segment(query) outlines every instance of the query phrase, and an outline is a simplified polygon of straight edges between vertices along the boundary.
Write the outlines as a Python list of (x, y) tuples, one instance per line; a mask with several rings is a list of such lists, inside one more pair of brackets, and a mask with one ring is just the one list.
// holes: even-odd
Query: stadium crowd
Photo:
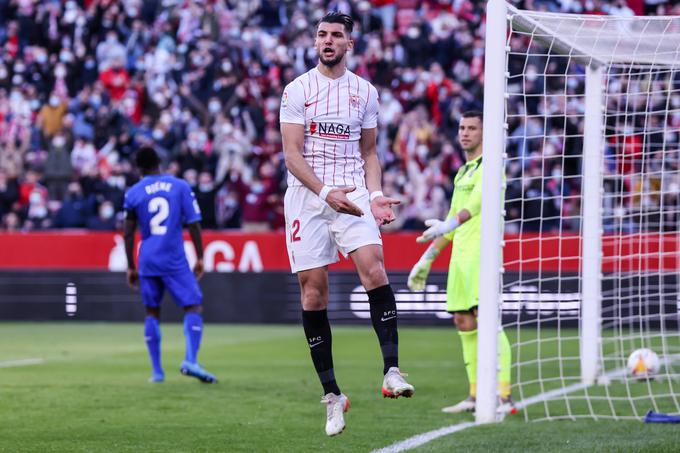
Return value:
[[(383, 165), (385, 193), (403, 200), (391, 229), (422, 229), (424, 219), (447, 215), (454, 173), (464, 160), (456, 139), (459, 113), (482, 107), (484, 1), (458, 0), (320, 0), (298, 1), (241, 0), (0, 0), (0, 217), (3, 231), (26, 231), (51, 228), (86, 228), (106, 231), (120, 228), (123, 193), (138, 178), (130, 158), (141, 145), (153, 145), (162, 155), (166, 171), (184, 178), (194, 189), (203, 213), (203, 228), (239, 228), (250, 232), (282, 228), (285, 174), (278, 120), (280, 97), (284, 86), (316, 63), (313, 41), (315, 23), (326, 10), (337, 9), (355, 17), (355, 46), (349, 69), (372, 81), (380, 91), (378, 152)], [(509, 164), (508, 218), (536, 219), (526, 229), (560, 228), (559, 213), (569, 216), (579, 209), (580, 159), (536, 159), (531, 153), (567, 157), (579, 144), (566, 140), (533, 144), (525, 136), (550, 135), (545, 127), (578, 131), (581, 125), (526, 121), (510, 124), (511, 157), (526, 156)], [(512, 3), (523, 9), (600, 14), (680, 14), (680, 7), (660, 0), (528, 0)], [(632, 163), (612, 163), (610, 171), (618, 175), (636, 171), (637, 159)], [(673, 123), (676, 135), (665, 138), (666, 143), (678, 143), (679, 116), (659, 119)], [(675, 195), (663, 190), (665, 204), (677, 203), (677, 181)], [(538, 75), (529, 89), (542, 90), (543, 82)], [(634, 155), (642, 153), (638, 142), (629, 144)], [(660, 196), (637, 203), (661, 203)], [(549, 162), (550, 168), (541, 168), (531, 162)]]

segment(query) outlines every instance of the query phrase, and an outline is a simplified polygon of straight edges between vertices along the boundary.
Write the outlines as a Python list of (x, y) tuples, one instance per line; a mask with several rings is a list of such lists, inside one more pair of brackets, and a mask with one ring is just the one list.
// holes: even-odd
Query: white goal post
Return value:
[[(617, 17), (520, 11), (501, 0), (490, 0), (487, 5), (484, 85), (484, 160), (478, 330), (477, 423), (497, 421), (498, 332), (502, 324), (512, 344), (512, 393), (526, 420), (593, 418), (641, 418), (647, 409), (680, 413), (680, 383), (677, 362), (680, 351), (680, 149), (680, 17)], [(653, 381), (633, 378), (626, 373), (626, 359), (635, 348), (653, 348), (663, 365)]]

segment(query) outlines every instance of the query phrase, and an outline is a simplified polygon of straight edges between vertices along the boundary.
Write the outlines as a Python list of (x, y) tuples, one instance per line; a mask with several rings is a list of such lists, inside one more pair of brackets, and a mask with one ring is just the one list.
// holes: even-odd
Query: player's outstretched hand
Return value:
[(363, 215), (363, 211), (355, 204), (348, 199), (346, 194), (352, 192), (357, 189), (354, 187), (345, 187), (343, 188), (335, 188), (331, 190), (328, 193), (325, 200), (328, 205), (337, 212), (353, 215), (359, 217)]
[(453, 230), (460, 225), (456, 217), (452, 217), (451, 219), (444, 221), (436, 219), (428, 219), (424, 222), (429, 228), (422, 233), (416, 240), (419, 243), (423, 243), (431, 241)]
[(393, 198), (382, 196), (377, 196), (371, 203), (371, 210), (378, 226), (386, 225), (394, 221), (396, 217), (392, 209), (393, 204), (394, 205), (400, 204), (400, 200)]
[(407, 280), (407, 284), (408, 288), (412, 291), (422, 291), (424, 290), (431, 266), (431, 262), (421, 260), (416, 263), (410, 272)]
[(204, 259), (201, 258), (197, 259), (193, 269), (193, 272), (197, 280), (200, 280), (204, 274), (204, 265), (203, 260)]
[(136, 291), (137, 291), (139, 287), (139, 275), (137, 270), (135, 269), (128, 269), (127, 272), (127, 282), (129, 287)]

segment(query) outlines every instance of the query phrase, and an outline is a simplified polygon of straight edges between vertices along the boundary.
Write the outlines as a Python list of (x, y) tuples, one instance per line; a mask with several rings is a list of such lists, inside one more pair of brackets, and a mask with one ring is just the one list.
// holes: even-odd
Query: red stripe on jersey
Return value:
[(337, 86), (337, 114), (339, 117), (340, 109), (339, 110), (340, 103), (339, 94), (340, 88), (340, 84), (338, 81)]
[(330, 91), (331, 87), (330, 82), (328, 82), (327, 97), (327, 110), (326, 115), (330, 114), (329, 113), (329, 109)]
[(367, 90), (366, 105), (366, 110), (367, 108), (368, 103), (370, 96), (370, 85), (368, 81), (366, 82), (367, 86)]
[(346, 177), (346, 167), (348, 158), (347, 157), (347, 143), (345, 143), (344, 146), (344, 156), (343, 175), (343, 185), (346, 186), (347, 186)]
[(316, 142), (312, 141), (312, 169), (314, 172), (314, 167), (315, 149), (315, 143)]
[(332, 183), (335, 187), (335, 177), (337, 164), (336, 155), (336, 144), (334, 144), (333, 153), (333, 172)]
[(322, 180), (323, 184), (326, 184), (325, 178), (326, 162), (326, 157), (325, 150), (326, 144), (324, 141), (322, 154), (323, 156), (323, 171)]
[(348, 106), (349, 118), (351, 118), (351, 94), (350, 90), (351, 86), (351, 82), (348, 76), (347, 78), (347, 92), (348, 96), (347, 101), (348, 99)]
[(356, 185), (355, 181), (356, 167), (356, 160), (353, 154), (352, 158), (353, 166), (352, 179), (353, 185), (357, 186)]
[(318, 77), (315, 73), (315, 77), (317, 89), (316, 100), (315, 104), (315, 108), (314, 113), (316, 117), (318, 103), (319, 97), (319, 88), (318, 81)]
[(298, 80), (300, 83), (303, 89), (303, 91), (305, 102), (307, 101), (307, 97), (305, 88), (303, 83), (299, 78)]

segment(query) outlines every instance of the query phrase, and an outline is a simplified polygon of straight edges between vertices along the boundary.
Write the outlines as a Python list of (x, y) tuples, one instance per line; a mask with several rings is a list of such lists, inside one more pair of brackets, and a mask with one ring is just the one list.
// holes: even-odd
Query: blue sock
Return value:
[(161, 353), (160, 349), (161, 333), (158, 319), (152, 316), (145, 317), (144, 330), (145, 339), (152, 365), (154, 374), (164, 374), (161, 364)]
[(187, 312), (184, 317), (184, 331), (186, 342), (186, 348), (185, 361), (193, 364), (197, 363), (197, 356), (200, 346), (203, 328), (203, 323), (201, 314), (194, 312)]

